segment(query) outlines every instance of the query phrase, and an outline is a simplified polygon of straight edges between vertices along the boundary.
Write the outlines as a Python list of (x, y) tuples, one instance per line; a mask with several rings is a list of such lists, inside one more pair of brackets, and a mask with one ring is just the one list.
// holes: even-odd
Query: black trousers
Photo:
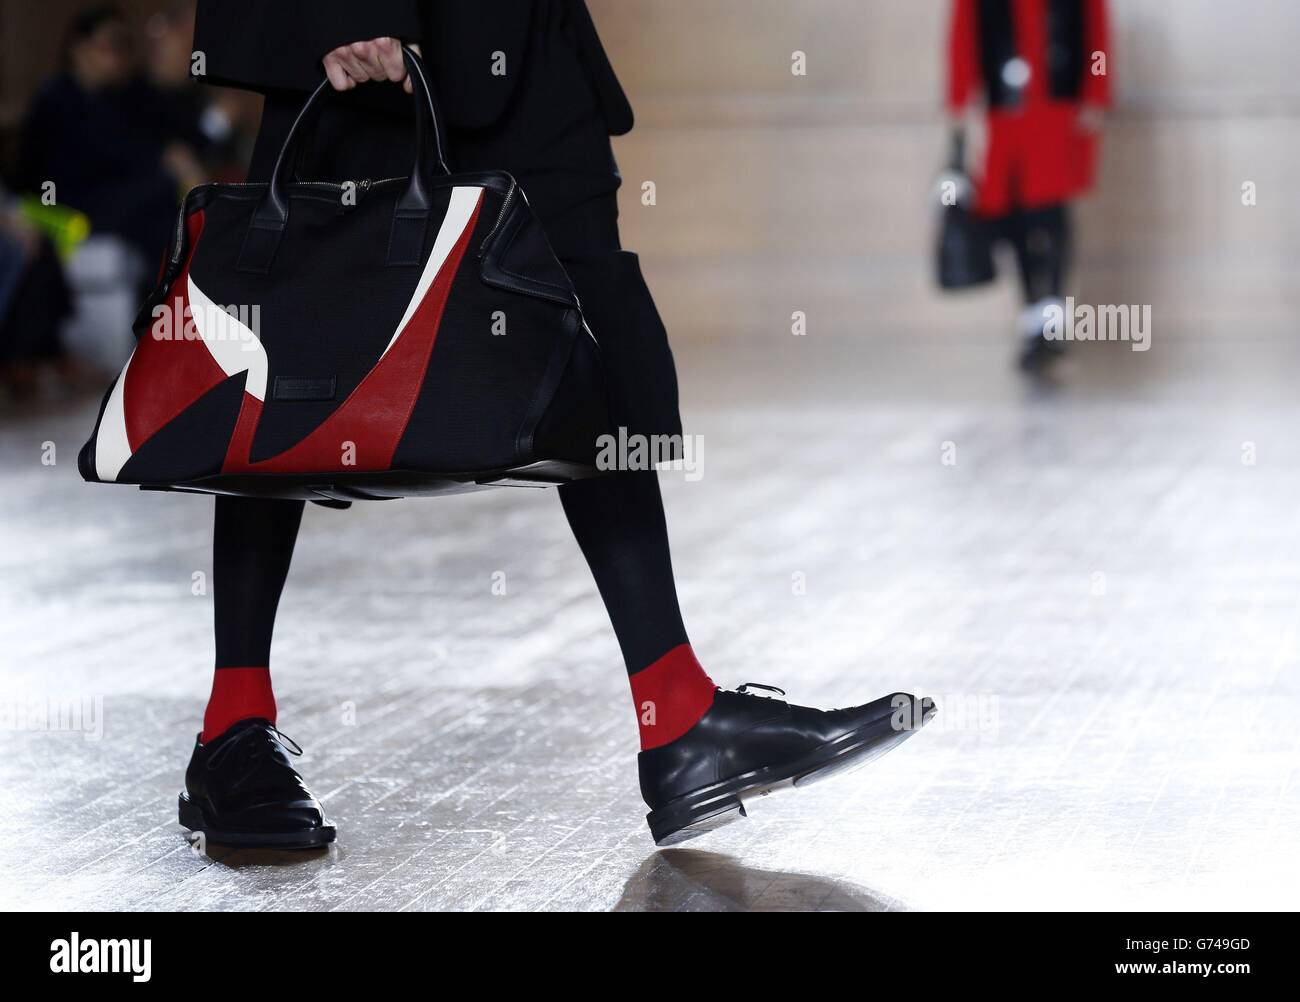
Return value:
[(1065, 283), (1072, 256), (1072, 233), (1068, 205), (1061, 204), (1031, 209), (1018, 209), (991, 222), (993, 237), (1010, 243), (1015, 253), (1024, 300), (1029, 306), (1044, 299), (1063, 296)]

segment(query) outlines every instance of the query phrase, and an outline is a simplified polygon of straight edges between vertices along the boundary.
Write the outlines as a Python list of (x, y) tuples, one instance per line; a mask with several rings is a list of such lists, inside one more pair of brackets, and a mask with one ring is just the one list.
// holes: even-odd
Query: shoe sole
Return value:
[(182, 792), (178, 799), (180, 825), (203, 837), (210, 844), (239, 848), (307, 849), (319, 848), (335, 841), (336, 831), (332, 825), (293, 831), (256, 832), (225, 830), (208, 825), (200, 807), (188, 798), (187, 793)]
[(928, 698), (921, 700), (922, 711), (919, 724), (900, 730), (893, 727), (894, 712), (821, 746), (797, 761), (745, 774), (692, 791), (649, 813), (646, 818), (656, 845), (664, 848), (693, 839), (748, 816), (747, 804), (783, 789), (803, 788), (831, 777), (856, 770), (887, 753), (917, 732), (937, 711), (935, 704)]
[(1052, 368), (1068, 356), (1063, 345), (1058, 342), (1049, 342), (1047, 346), (1023, 349), (1017, 358), (1017, 364), (1020, 369), (1027, 373), (1043, 372)]

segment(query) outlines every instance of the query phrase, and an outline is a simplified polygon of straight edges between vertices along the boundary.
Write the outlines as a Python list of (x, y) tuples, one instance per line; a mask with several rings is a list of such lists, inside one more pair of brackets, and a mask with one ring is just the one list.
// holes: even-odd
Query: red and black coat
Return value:
[(954, 0), (948, 60), (947, 108), (952, 115), (961, 115), (973, 103), (983, 100), (988, 128), (983, 161), (972, 170), (977, 189), (976, 212), (996, 218), (1018, 208), (1035, 208), (1062, 202), (1086, 193), (1093, 185), (1099, 148), (1097, 134), (1083, 125), (1079, 113), (1086, 107), (1106, 108), (1112, 100), (1106, 0)]

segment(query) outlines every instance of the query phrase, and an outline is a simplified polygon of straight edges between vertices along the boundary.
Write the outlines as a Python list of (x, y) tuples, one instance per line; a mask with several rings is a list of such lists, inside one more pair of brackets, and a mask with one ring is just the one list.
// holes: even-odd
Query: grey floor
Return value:
[[(596, 595), (551, 492), (524, 491), (308, 513), (277, 636), (274, 663), (283, 729), (308, 749), (302, 767), (341, 829), (339, 845), (321, 854), (196, 853), (181, 839), (173, 807), (210, 678), (209, 500), (80, 485), (74, 462), (94, 405), (49, 405), (0, 417), (0, 709), (0, 904), (9, 907), (139, 909), (580, 909), (1295, 908), (1299, 886), (1300, 449), (1293, 338), (1170, 340), (1146, 354), (1085, 345), (1058, 386), (1028, 387), (1009, 371), (1002, 340), (821, 341), (789, 335), (679, 348), (689, 423), (706, 441), (703, 479), (663, 475), (684, 607), (697, 650), (716, 681), (779, 683), (799, 702), (840, 706), (902, 687), (938, 699), (939, 719), (897, 752), (841, 780), (760, 802), (747, 820), (670, 852), (652, 846), (635, 784), (636, 730), (623, 670)], [(42, 725), (48, 709), (80, 713), (80, 730)]]

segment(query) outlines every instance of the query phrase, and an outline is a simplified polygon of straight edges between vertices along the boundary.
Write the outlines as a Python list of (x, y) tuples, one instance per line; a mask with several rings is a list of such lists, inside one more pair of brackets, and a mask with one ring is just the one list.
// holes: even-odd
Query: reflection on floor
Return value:
[[(529, 490), (309, 513), (277, 633), (275, 668), (283, 728), (308, 749), (302, 767), (341, 828), (337, 847), (310, 855), (191, 851), (175, 824), (175, 798), (210, 678), (209, 500), (81, 486), (73, 461), (94, 405), (0, 416), (0, 682), (6, 725), (0, 736), (0, 905), (116, 909), (780, 909), (1294, 907), (1300, 875), (1296, 854), (1300, 596), (1300, 459), (1289, 340), (1167, 343), (1144, 355), (1083, 345), (1059, 384), (1028, 388), (1009, 370), (1005, 343), (827, 341), (786, 337), (679, 349), (690, 426), (706, 443), (702, 479), (664, 474), (684, 606), (697, 647), (716, 680), (782, 684), (799, 701), (837, 706), (902, 688), (936, 696), (940, 718), (896, 753), (844, 779), (759, 802), (749, 819), (677, 850), (658, 852), (649, 840), (636, 787), (634, 722), (616, 647), (553, 495)], [(39, 714), (52, 706), (84, 710), (81, 732), (41, 729)], [(44, 442), (56, 443), (57, 464), (41, 464)]]

